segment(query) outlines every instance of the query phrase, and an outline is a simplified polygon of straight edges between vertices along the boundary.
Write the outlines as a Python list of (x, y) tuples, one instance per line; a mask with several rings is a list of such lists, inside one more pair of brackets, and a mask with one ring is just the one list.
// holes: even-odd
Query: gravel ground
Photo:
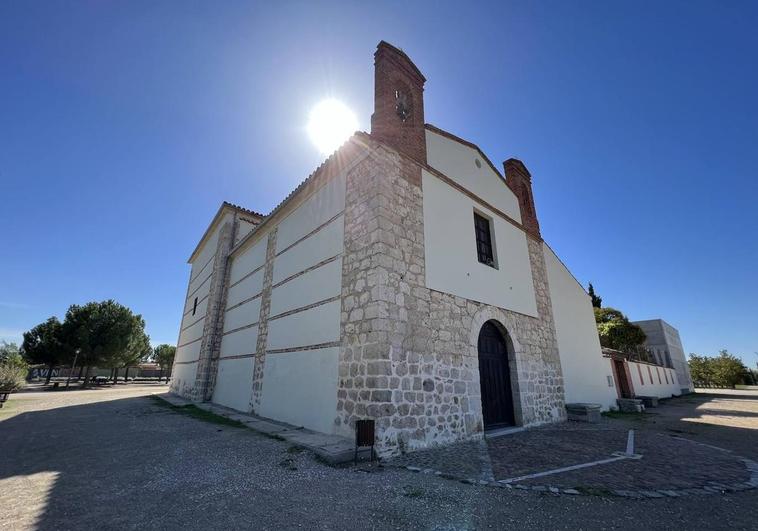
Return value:
[(391, 468), (379, 468), (371, 473), (352, 468), (331, 468), (280, 441), (237, 427), (203, 421), (178, 412), (147, 396), (165, 390), (165, 386), (122, 385), (115, 388), (84, 391), (21, 393), (13, 396), (7, 408), (0, 410), (0, 529), (181, 529), (215, 529), (247, 527), (258, 529), (469, 529), (492, 528), (544, 529), (756, 529), (757, 491), (700, 497), (636, 500), (595, 496), (560, 496), (471, 485)]

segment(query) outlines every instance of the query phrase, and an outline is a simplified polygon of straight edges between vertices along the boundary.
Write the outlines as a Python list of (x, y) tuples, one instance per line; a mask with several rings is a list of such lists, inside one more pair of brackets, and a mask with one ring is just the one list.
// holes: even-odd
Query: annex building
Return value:
[(523, 162), (509, 157), (501, 172), (477, 146), (424, 121), (424, 76), (404, 52), (382, 41), (375, 52), (375, 104), (370, 133), (357, 132), (266, 216), (224, 202), (189, 259), (191, 270), (172, 381), (172, 391), (195, 401), (206, 401), (330, 434), (353, 436), (355, 419), (375, 418), (378, 450), (384, 455), (481, 436), (486, 430), (507, 426), (529, 426), (566, 420), (566, 402), (594, 402), (609, 408), (617, 397), (612, 368), (602, 355), (589, 296), (542, 238), (532, 192), (532, 177)]

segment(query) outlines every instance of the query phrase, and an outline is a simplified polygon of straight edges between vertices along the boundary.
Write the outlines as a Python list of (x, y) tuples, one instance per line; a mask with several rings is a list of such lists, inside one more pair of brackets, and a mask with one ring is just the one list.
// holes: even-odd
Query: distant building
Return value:
[(660, 318), (633, 322), (640, 326), (647, 336), (645, 347), (659, 365), (673, 368), (675, 372), (683, 393), (693, 392), (694, 387), (678, 330)]

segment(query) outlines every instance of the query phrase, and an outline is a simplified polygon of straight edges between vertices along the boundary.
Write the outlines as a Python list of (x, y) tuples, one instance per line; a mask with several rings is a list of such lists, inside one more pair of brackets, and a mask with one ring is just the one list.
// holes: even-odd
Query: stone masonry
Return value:
[(494, 318), (512, 342), (510, 362), (517, 424), (529, 426), (565, 419), (563, 383), (541, 241), (529, 237), (529, 250), (539, 317), (535, 318), (425, 288), (423, 206), (419, 164), (377, 143), (368, 157), (348, 174), (345, 219), (345, 246), (343, 262), (341, 335), (336, 432), (352, 436), (355, 419), (376, 418), (377, 440), (380, 455), (391, 455), (422, 447), (483, 436), (477, 345), (479, 331), (485, 322)]
[(228, 267), (228, 257), (233, 245), (236, 222), (227, 222), (220, 229), (208, 296), (208, 300), (195, 382), (193, 388), (183, 390), (181, 394), (194, 401), (210, 400), (212, 393), (222, 336), (221, 332), (223, 327), (223, 312), (226, 302)]
[(258, 323), (258, 330), (254, 363), (250, 410), (254, 412), (259, 410), (262, 397), (263, 380), (268, 332), (268, 319), (270, 311), (274, 261), (276, 253), (277, 229), (275, 228), (268, 234), (266, 254), (266, 258), (262, 288), (260, 309)]

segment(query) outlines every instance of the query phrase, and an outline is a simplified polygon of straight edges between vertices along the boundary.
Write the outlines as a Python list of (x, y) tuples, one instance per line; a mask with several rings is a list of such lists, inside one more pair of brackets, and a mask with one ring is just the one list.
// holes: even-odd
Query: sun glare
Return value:
[(327, 155), (332, 153), (350, 137), (358, 128), (358, 122), (353, 112), (341, 102), (335, 99), (327, 99), (318, 103), (311, 111), (307, 128), (310, 139), (323, 155)]

